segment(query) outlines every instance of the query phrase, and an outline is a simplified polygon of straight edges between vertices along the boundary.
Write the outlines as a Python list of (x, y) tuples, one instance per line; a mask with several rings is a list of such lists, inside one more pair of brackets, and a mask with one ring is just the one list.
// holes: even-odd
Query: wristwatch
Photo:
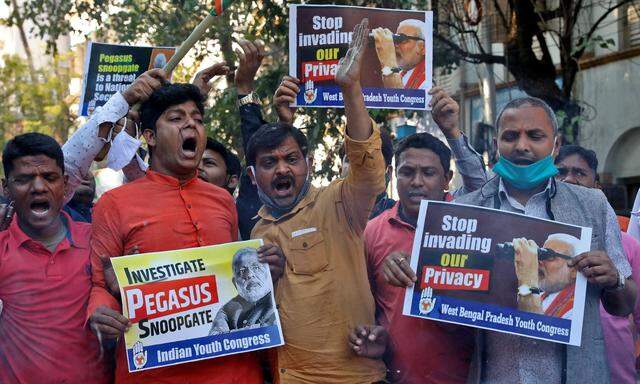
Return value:
[(523, 284), (518, 287), (518, 295), (523, 297), (528, 296), (532, 294), (539, 294), (542, 292), (539, 288), (535, 287), (530, 287), (529, 285)]
[(244, 105), (252, 103), (255, 104), (260, 105), (260, 101), (261, 102), (259, 97), (254, 91), (243, 97), (239, 99), (238, 99), (236, 103), (238, 108)]
[(402, 70), (402, 68), (398, 67), (392, 67), (386, 66), (382, 68), (382, 75), (385, 76), (389, 76), (395, 73), (400, 73)]

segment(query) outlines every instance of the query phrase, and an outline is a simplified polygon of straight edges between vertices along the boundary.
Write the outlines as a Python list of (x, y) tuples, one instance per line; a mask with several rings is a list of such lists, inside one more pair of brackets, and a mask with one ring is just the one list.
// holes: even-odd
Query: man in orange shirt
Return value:
[[(343, 93), (347, 120), (345, 144), (346, 153), (350, 161), (350, 169), (347, 178), (335, 180), (326, 187), (316, 188), (311, 185), (310, 168), (307, 162), (308, 149), (306, 137), (300, 130), (286, 123), (265, 124), (249, 139), (246, 154), (251, 176), (257, 187), (263, 206), (258, 213), (260, 219), (252, 231), (252, 238), (268, 239), (284, 248), (287, 256), (286, 270), (275, 288), (275, 295), (286, 344), (272, 351), (274, 381), (283, 384), (313, 383), (334, 384), (370, 384), (385, 379), (385, 367), (383, 361), (358, 357), (347, 345), (349, 331), (357, 324), (374, 324), (375, 306), (368, 280), (362, 235), (375, 200), (385, 187), (385, 165), (382, 154), (379, 128), (371, 120), (365, 107), (360, 80), (360, 70), (368, 33), (366, 18), (356, 29), (349, 49), (337, 68), (336, 81)], [(276, 91), (275, 106), (281, 117), (283, 112), (293, 113), (288, 107), (300, 89), (289, 77)]]
[[(141, 118), (145, 138), (151, 153), (150, 168), (145, 176), (133, 182), (105, 193), (95, 206), (91, 247), (94, 286), (89, 303), (88, 317), (92, 329), (104, 340), (120, 337), (131, 323), (121, 313), (121, 305), (117, 298), (118, 286), (108, 262), (108, 258), (136, 252), (145, 253), (204, 246), (229, 242), (237, 240), (238, 228), (236, 209), (232, 196), (228, 192), (197, 177), (197, 168), (205, 147), (206, 137), (203, 122), (204, 109), (202, 96), (197, 87), (187, 84), (165, 84), (159, 87), (154, 83), (157, 89), (149, 95), (143, 87), (142, 95), (127, 91), (123, 95), (131, 106), (142, 100)], [(248, 353), (133, 373), (128, 372), (124, 344), (121, 336), (116, 361), (116, 383), (149, 383), (165, 382), (174, 383), (236, 383), (263, 384), (261, 368), (256, 353)], [(258, 250), (260, 262), (270, 262), (272, 277), (277, 278), (282, 269), (283, 259), (278, 247), (268, 245)]]

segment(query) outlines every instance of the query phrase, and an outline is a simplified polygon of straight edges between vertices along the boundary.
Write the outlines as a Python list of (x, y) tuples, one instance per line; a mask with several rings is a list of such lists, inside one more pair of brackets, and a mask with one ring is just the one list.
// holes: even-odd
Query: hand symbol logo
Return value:
[(432, 298), (433, 290), (430, 286), (422, 290), (421, 296), (419, 304), (419, 312), (424, 315), (430, 313), (435, 307), (436, 302), (436, 298)]
[(305, 86), (304, 99), (307, 104), (311, 104), (312, 103), (316, 100), (317, 96), (317, 89), (314, 88), (314, 82), (311, 80), (307, 80), (305, 84)]
[(138, 369), (142, 368), (146, 365), (147, 359), (147, 351), (144, 351), (144, 347), (142, 343), (138, 341), (134, 344), (133, 349), (133, 358), (134, 364), (137, 370)]

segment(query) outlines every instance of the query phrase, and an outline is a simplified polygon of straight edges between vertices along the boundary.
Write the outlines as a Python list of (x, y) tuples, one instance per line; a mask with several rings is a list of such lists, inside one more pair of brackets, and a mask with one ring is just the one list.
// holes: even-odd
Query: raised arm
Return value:
[(445, 137), (451, 149), (453, 157), (456, 163), (456, 167), (462, 178), (463, 186), (453, 193), (454, 196), (459, 196), (479, 189), (487, 180), (487, 174), (482, 156), (475, 151), (469, 144), (467, 138), (459, 128), (459, 105), (454, 99), (450, 97), (444, 89), (440, 87), (434, 87), (429, 92), (432, 96), (430, 103), (432, 110), (432, 117)]
[(368, 20), (364, 19), (361, 23), (356, 26), (351, 44), (344, 58), (340, 60), (336, 75), (336, 82), (342, 90), (347, 120), (345, 143), (346, 154), (350, 161), (350, 169), (348, 175), (341, 183), (341, 195), (342, 205), (349, 224), (352, 230), (359, 234), (363, 232), (377, 195), (384, 191), (385, 185), (385, 165), (381, 150), (381, 142), (379, 130), (370, 117), (365, 106), (360, 79), (362, 60), (366, 47), (368, 32)]
[(167, 75), (160, 69), (155, 69), (146, 72), (139, 76), (129, 88), (122, 93), (115, 93), (104, 106), (96, 110), (89, 120), (69, 138), (62, 148), (65, 162), (65, 171), (69, 178), (68, 186), (65, 195), (65, 203), (72, 199), (76, 189), (87, 176), (92, 163), (95, 159), (99, 161), (105, 157), (110, 147), (110, 142), (114, 132), (112, 130), (117, 122), (127, 115), (130, 107), (139, 101), (145, 101), (155, 89), (159, 88)]

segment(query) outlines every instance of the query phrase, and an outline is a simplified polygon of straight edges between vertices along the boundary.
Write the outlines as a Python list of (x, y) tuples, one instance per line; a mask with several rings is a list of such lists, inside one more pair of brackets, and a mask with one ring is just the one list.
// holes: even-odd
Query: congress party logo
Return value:
[(435, 307), (436, 302), (436, 298), (432, 297), (433, 295), (433, 290), (431, 287), (427, 287), (422, 290), (420, 301), (419, 304), (419, 308), (420, 314), (426, 315), (432, 311)]

